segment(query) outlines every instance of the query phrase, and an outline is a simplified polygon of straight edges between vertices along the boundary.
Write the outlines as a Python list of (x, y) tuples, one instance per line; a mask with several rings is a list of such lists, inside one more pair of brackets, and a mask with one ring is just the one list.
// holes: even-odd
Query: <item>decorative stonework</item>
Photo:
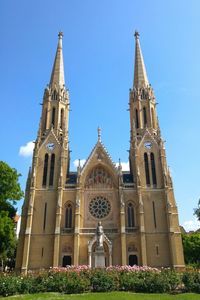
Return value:
[(130, 244), (128, 247), (128, 252), (137, 252), (137, 248), (134, 244)]
[(97, 196), (91, 200), (89, 204), (89, 210), (92, 216), (99, 219), (106, 217), (110, 212), (111, 208), (111, 204), (110, 203), (105, 197), (101, 196)]
[(67, 253), (72, 253), (72, 249), (69, 245), (68, 247), (66, 244), (62, 246), (62, 252)]
[(88, 176), (86, 180), (85, 187), (88, 188), (112, 188), (113, 186), (113, 182), (111, 177), (105, 169), (101, 167), (96, 167), (98, 168), (93, 169), (89, 175)]

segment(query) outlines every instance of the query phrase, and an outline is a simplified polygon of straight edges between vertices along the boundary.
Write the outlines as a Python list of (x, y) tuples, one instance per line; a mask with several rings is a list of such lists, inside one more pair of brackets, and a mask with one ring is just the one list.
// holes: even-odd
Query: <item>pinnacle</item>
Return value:
[(143, 57), (140, 45), (139, 36), (139, 32), (135, 31), (134, 37), (135, 35), (135, 64), (134, 75), (134, 79), (133, 86), (137, 89), (143, 87), (145, 87), (149, 85), (148, 79), (145, 66)]
[(62, 43), (63, 33), (61, 32), (59, 32), (58, 37), (58, 42), (56, 54), (55, 58), (52, 72), (50, 82), (50, 86), (54, 87), (55, 85), (62, 88), (65, 84), (64, 73), (64, 64), (63, 60)]

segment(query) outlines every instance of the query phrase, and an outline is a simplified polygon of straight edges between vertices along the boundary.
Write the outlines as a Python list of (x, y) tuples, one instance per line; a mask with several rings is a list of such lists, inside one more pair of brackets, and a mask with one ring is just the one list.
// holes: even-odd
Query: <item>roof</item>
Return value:
[(123, 173), (123, 183), (126, 183), (124, 184), (129, 183), (133, 183), (133, 175), (129, 173)]
[(70, 172), (68, 178), (66, 180), (66, 184), (76, 184), (77, 180), (77, 172)]

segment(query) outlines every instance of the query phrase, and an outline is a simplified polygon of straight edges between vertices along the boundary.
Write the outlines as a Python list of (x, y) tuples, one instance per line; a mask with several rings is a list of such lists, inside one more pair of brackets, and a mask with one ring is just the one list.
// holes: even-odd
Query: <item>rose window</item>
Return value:
[(92, 216), (99, 219), (106, 217), (109, 213), (111, 209), (111, 207), (110, 203), (105, 197), (101, 196), (98, 196), (96, 197), (90, 201), (89, 206), (89, 210)]

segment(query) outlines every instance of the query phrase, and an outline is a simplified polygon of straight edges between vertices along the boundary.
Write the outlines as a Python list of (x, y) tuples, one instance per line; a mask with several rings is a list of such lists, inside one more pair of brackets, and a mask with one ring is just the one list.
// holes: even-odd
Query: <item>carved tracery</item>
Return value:
[(85, 186), (87, 188), (111, 188), (113, 187), (113, 183), (112, 179), (110, 175), (104, 168), (100, 167), (95, 167), (97, 168), (93, 169), (87, 177), (86, 179)]

